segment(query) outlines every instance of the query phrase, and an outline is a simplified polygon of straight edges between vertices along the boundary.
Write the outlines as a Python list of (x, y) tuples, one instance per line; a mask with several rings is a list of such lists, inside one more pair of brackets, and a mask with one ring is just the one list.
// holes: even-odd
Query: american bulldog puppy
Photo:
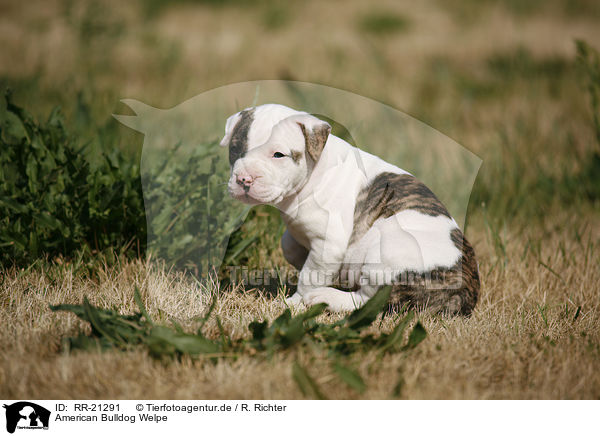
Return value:
[(445, 207), (426, 186), (409, 173), (332, 135), (329, 124), (309, 114), (279, 105), (269, 104), (243, 110), (228, 118), (221, 146), (228, 146), (231, 169), (228, 190), (233, 197), (247, 204), (269, 204), (279, 209), (287, 228), (281, 242), (286, 259), (300, 271), (297, 292), (287, 300), (290, 305), (326, 303), (331, 311), (348, 311), (361, 306), (383, 286), (392, 285), (391, 305), (408, 306), (454, 315), (470, 315), (477, 301), (480, 285), (474, 251)]

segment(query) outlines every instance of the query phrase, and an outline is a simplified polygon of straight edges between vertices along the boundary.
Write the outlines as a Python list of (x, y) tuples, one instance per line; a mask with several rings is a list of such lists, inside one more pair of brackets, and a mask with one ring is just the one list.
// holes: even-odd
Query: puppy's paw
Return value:
[(315, 304), (323, 303), (327, 304), (329, 310), (335, 312), (352, 311), (364, 304), (363, 299), (355, 292), (347, 292), (328, 287), (326, 288), (319, 288), (311, 291), (303, 297), (304, 303), (308, 306), (317, 305)]
[(297, 292), (290, 297), (285, 299), (285, 303), (288, 307), (297, 309), (301, 308), (303, 304), (303, 300), (301, 295)]

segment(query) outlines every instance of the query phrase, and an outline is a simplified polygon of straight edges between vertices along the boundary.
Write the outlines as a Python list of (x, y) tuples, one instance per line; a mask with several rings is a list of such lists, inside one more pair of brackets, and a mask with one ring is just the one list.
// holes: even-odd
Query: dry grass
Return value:
[[(473, 232), (470, 236), (479, 255), (483, 282), (481, 301), (472, 317), (449, 319), (420, 314), (430, 336), (417, 349), (407, 355), (391, 355), (380, 360), (368, 353), (353, 362), (367, 383), (367, 390), (361, 397), (340, 383), (332, 374), (327, 356), (311, 350), (294, 351), (275, 356), (272, 360), (248, 356), (217, 362), (184, 360), (167, 364), (155, 361), (143, 352), (120, 352), (61, 354), (60, 339), (82, 328), (73, 315), (50, 312), (48, 305), (62, 302), (79, 303), (86, 294), (93, 303), (106, 307), (117, 307), (124, 313), (133, 311), (133, 290), (138, 286), (152, 315), (166, 323), (172, 317), (190, 329), (209, 304), (216, 285), (205, 288), (178, 274), (167, 272), (149, 262), (135, 261), (111, 268), (101, 268), (96, 279), (82, 278), (68, 265), (55, 265), (49, 270), (11, 271), (4, 277), (1, 289), (0, 396), (10, 398), (251, 398), (295, 399), (303, 396), (291, 378), (291, 363), (298, 359), (306, 365), (329, 398), (388, 399), (401, 371), (405, 383), (400, 398), (482, 399), (486, 398), (537, 399), (600, 398), (600, 302), (596, 296), (599, 279), (597, 235), (589, 231), (577, 242), (571, 217), (565, 215), (551, 224), (555, 230), (567, 226), (567, 231), (534, 229), (523, 235), (505, 234), (506, 257), (496, 256), (494, 242), (483, 232)], [(225, 328), (234, 338), (246, 334), (245, 327), (254, 318), (274, 318), (284, 307), (281, 298), (269, 299), (250, 292), (221, 290), (215, 313), (222, 319)], [(545, 241), (537, 248), (527, 241), (541, 240)], [(390, 329), (392, 322), (387, 318), (381, 328)], [(216, 325), (211, 325), (208, 330), (216, 334)]]

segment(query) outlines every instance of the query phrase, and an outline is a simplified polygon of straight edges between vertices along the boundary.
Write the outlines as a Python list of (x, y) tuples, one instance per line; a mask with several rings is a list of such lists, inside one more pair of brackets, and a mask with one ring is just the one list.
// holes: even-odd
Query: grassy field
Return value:
[[(348, 2), (204, 1), (180, 1), (170, 5), (160, 0), (134, 2), (57, 0), (22, 3), (9, 1), (0, 5), (0, 86), (13, 89), (13, 100), (43, 121), (57, 104), (63, 108), (66, 129), (75, 144), (88, 144), (87, 159), (117, 153), (120, 164), (91, 166), (113, 174), (101, 192), (116, 192), (109, 214), (84, 219), (68, 246), (37, 238), (33, 255), (32, 229), (15, 227), (5, 197), (0, 197), (2, 268), (0, 272), (0, 396), (8, 398), (273, 398), (307, 398), (292, 373), (294, 361), (302, 364), (326, 398), (411, 399), (600, 399), (600, 127), (598, 123), (598, 67), (580, 60), (575, 39), (600, 49), (600, 9), (596, 1), (432, 1), (413, 3), (379, 1), (376, 8), (353, 0)], [(389, 104), (431, 125), (484, 159), (469, 204), (466, 234), (478, 256), (482, 281), (481, 298), (471, 318), (446, 318), (423, 313), (418, 315), (429, 335), (413, 350), (381, 356), (374, 351), (346, 356), (344, 362), (361, 376), (367, 389), (356, 390), (336, 377), (328, 350), (308, 345), (279, 352), (270, 358), (250, 353), (219, 359), (181, 357), (171, 361), (155, 360), (142, 348), (120, 351), (67, 353), (62, 339), (91, 329), (73, 315), (49, 310), (49, 304), (80, 304), (86, 295), (92, 304), (128, 314), (136, 310), (133, 295), (137, 286), (152, 318), (166, 324), (175, 319), (188, 333), (196, 330), (216, 294), (218, 303), (204, 330), (208, 337), (248, 338), (248, 323), (256, 319), (274, 320), (285, 308), (282, 297), (215, 283), (205, 285), (144, 255), (146, 231), (142, 214), (113, 215), (125, 205), (136, 208), (142, 136), (112, 120), (111, 113), (128, 113), (120, 98), (135, 98), (166, 109), (209, 89), (234, 82), (261, 79), (292, 79), (339, 87)], [(252, 267), (286, 266), (278, 246), (279, 216), (266, 208), (258, 208), (234, 238), (234, 242), (251, 241), (231, 262)], [(368, 329), (371, 333), (392, 331), (396, 318), (387, 316)], [(8, 230), (23, 233), (23, 248), (17, 251), (8, 238), (20, 239)], [(341, 315), (322, 314), (319, 322), (335, 322)]]

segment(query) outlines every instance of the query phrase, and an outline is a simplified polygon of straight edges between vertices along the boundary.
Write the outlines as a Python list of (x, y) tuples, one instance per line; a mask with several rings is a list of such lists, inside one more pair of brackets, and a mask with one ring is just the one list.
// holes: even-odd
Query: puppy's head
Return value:
[(274, 126), (268, 139), (261, 145), (246, 151), (243, 156), (234, 161), (228, 186), (229, 191), (232, 196), (248, 204), (276, 204), (299, 191), (307, 182), (326, 144), (331, 128), (329, 124), (305, 113), (288, 117), (279, 122)]
[(236, 160), (244, 156), (248, 150), (250, 150), (265, 143), (270, 136), (273, 128), (280, 121), (290, 116), (298, 114), (305, 114), (305, 112), (301, 112), (285, 106), (277, 104), (265, 104), (259, 106), (247, 108), (229, 117), (227, 120), (225, 128), (225, 134), (220, 143), (223, 147), (229, 146), (229, 158), (230, 166), (233, 167)]

